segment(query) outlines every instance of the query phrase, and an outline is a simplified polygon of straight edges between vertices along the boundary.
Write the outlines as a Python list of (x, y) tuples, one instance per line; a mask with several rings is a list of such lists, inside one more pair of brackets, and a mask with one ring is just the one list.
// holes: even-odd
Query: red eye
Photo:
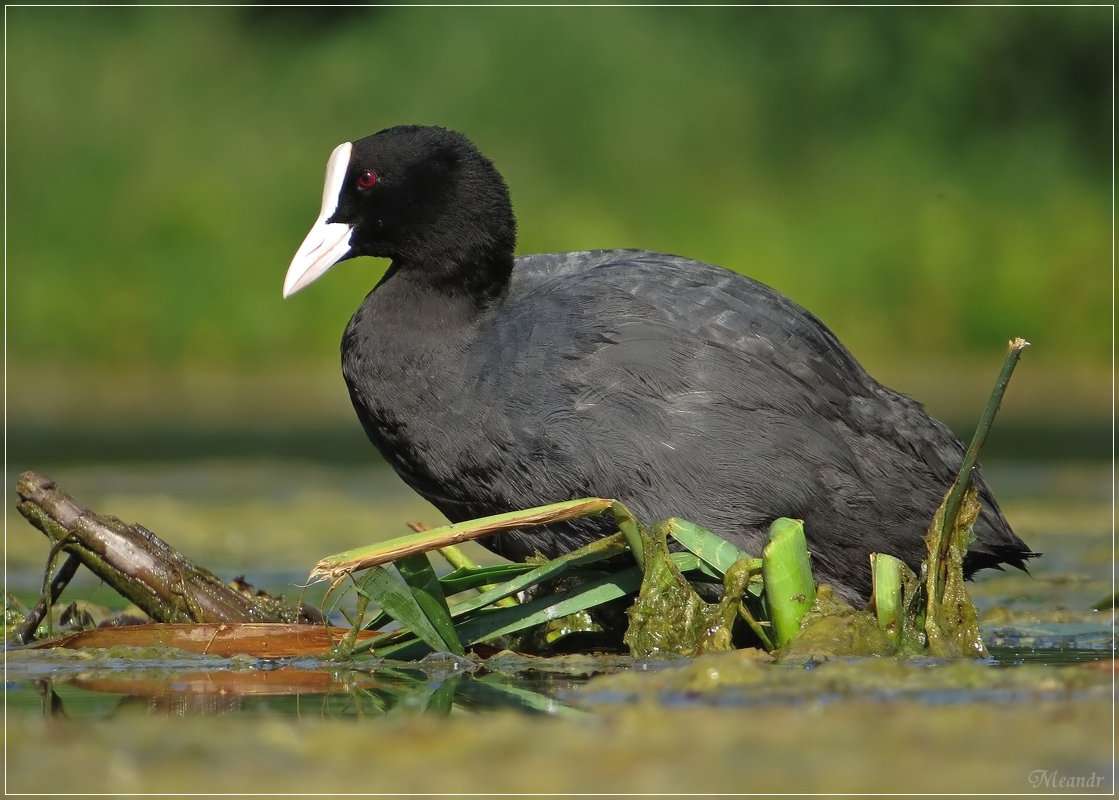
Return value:
[(372, 187), (376, 184), (378, 177), (374, 171), (370, 170), (365, 170), (358, 175), (357, 183), (360, 188), (367, 189)]

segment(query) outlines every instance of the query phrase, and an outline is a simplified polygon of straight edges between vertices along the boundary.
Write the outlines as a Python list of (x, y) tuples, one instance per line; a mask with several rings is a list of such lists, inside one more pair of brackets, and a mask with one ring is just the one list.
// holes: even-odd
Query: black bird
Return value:
[[(924, 554), (922, 536), (962, 460), (964, 446), (915, 402), (873, 380), (826, 326), (799, 305), (759, 282), (722, 268), (682, 257), (638, 250), (607, 250), (514, 257), (516, 222), (505, 181), (493, 165), (464, 135), (437, 127), (400, 126), (336, 147), (328, 161), (321, 213), (287, 271), (283, 294), (290, 297), (339, 262), (359, 255), (391, 258), (391, 266), (348, 323), (341, 346), (343, 372), (355, 410), (370, 440), (406, 482), (454, 522), (584, 496), (616, 497), (647, 522), (675, 515), (693, 521), (758, 555), (771, 520), (783, 516), (803, 519), (816, 577), (853, 601), (870, 595), (868, 553), (889, 552), (917, 568)], [(611, 531), (608, 519), (593, 519), (505, 533), (483, 540), (490, 549), (514, 561), (539, 552), (551, 558)], [(1021, 568), (1032, 553), (1013, 532), (980, 476), (983, 510), (965, 566), (967, 573), (1005, 563)]]

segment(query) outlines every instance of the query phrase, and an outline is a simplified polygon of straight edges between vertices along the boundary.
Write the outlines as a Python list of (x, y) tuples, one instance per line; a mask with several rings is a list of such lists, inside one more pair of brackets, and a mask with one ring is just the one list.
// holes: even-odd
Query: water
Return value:
[[(987, 468), (1008, 517), (1030, 545), (1046, 554), (1025, 575), (1015, 572), (985, 574), (972, 588), (993, 658), (988, 662), (901, 662), (882, 658), (780, 666), (733, 654), (689, 662), (637, 661), (615, 656), (540, 660), (497, 656), (480, 667), (446, 659), (425, 662), (224, 659), (165, 652), (24, 652), (7, 654), (8, 791), (200, 792), (509, 791), (1003, 791), (1038, 792), (1063, 776), (1108, 792), (1112, 784), (1112, 612), (1091, 609), (1112, 592), (1110, 467), (1096, 462)], [(260, 588), (298, 598), (306, 572), (320, 556), (403, 532), (406, 520), (439, 524), (438, 514), (379, 467), (227, 458), (219, 460), (73, 465), (42, 469), (88, 506), (143, 524), (225, 579), (241, 573)], [(45, 556), (44, 538), (9, 509), (7, 520), (8, 585), (18, 596), (34, 598)], [(114, 596), (85, 576), (64, 595), (113, 605)], [(813, 770), (796, 766), (811, 751)]]

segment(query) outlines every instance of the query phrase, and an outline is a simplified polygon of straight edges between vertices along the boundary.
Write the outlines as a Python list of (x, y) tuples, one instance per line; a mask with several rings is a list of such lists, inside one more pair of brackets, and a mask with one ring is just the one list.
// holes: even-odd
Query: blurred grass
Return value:
[[(1029, 357), (1056, 370), (1041, 385), (1085, 373), (1096, 398), (1051, 387), (1049, 394), (1102, 411), (1111, 355), (1111, 13), (1108, 8), (494, 8), (8, 7), (7, 12), (7, 391), (17, 410), (55, 404), (64, 411), (84, 406), (80, 381), (45, 400), (44, 374), (137, 375), (287, 373), (334, 386), (340, 330), (385, 265), (352, 261), (297, 298), (282, 304), (279, 290), (287, 263), (318, 210), (325, 159), (335, 144), (402, 122), (440, 124), (466, 131), (507, 175), (520, 221), (520, 252), (639, 246), (684, 254), (736, 268), (782, 290), (822, 317), (880, 378), (883, 364), (996, 364), (1006, 338), (1022, 334), (1035, 343)], [(288, 398), (281, 392), (262, 401), (284, 410)]]

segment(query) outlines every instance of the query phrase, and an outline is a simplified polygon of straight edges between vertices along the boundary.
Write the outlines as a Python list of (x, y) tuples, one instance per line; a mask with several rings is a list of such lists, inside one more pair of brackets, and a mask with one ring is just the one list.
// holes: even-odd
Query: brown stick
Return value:
[(113, 516), (97, 514), (85, 507), (58, 487), (52, 479), (38, 472), (29, 471), (22, 474), (17, 483), (18, 511), (57, 546), (80, 559), (82, 564), (158, 622), (293, 622), (298, 615), (297, 610), (281, 608), (274, 601), (258, 602), (224, 583), (210, 572), (196, 565), (139, 524), (128, 524)]
[(44, 586), (43, 591), (37, 604), (29, 613), (17, 630), (16, 637), (19, 642), (26, 644), (32, 640), (38, 627), (50, 612), (51, 608), (76, 573), (81, 564), (81, 560), (71, 552), (48, 586), (44, 576)]

